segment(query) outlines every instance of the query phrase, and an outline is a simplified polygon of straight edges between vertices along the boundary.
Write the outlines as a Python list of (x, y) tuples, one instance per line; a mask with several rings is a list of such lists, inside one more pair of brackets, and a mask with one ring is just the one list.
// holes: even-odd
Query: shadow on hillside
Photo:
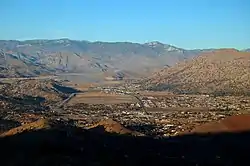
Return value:
[(2, 133), (2, 132), (10, 130), (12, 128), (13, 128), (17, 127), (21, 125), (21, 123), (13, 120), (2, 119), (2, 117), (0, 117), (0, 133)]
[(78, 90), (70, 87), (62, 86), (57, 84), (53, 84), (53, 87), (58, 91), (62, 93), (70, 94), (75, 93), (82, 92)]
[(27, 95), (23, 95), (22, 98), (18, 97), (11, 97), (0, 95), (0, 100), (9, 102), (13, 104), (29, 105), (39, 105), (44, 102), (45, 102), (45, 98), (43, 97), (38, 96), (38, 97), (31, 96)]
[[(14, 112), (34, 112), (39, 112), (44, 111), (49, 108), (46, 108), (48, 107), (41, 105), (45, 102), (45, 98), (40, 96), (36, 97), (27, 95), (23, 95), (22, 97), (13, 97), (0, 95), (0, 101), (4, 101), (4, 102), (8, 103), (8, 104), (7, 108)], [(0, 108), (1, 114), (3, 113), (5, 108)]]
[(135, 131), (142, 133), (144, 133), (149, 136), (153, 136), (153, 137), (157, 136), (158, 132), (155, 132), (156, 129), (157, 131), (157, 127), (156, 125), (148, 124), (134, 124), (130, 125), (127, 125), (126, 128), (130, 130)]
[(155, 139), (147, 137), (136, 137), (120, 135), (110, 134), (103, 132), (94, 132), (95, 130), (84, 131), (78, 128), (61, 126), (53, 129), (36, 131), (21, 134), (0, 139), (1, 155), (1, 165), (88, 165), (119, 165), (117, 166), (129, 165), (179, 165), (241, 165), (250, 161), (250, 132), (231, 134), (224, 133), (213, 135), (192, 135), (182, 136), (165, 139)]

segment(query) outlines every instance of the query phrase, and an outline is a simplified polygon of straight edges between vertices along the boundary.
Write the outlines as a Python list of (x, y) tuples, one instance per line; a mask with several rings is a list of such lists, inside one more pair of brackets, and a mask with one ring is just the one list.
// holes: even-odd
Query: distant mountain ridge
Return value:
[[(165, 66), (172, 66), (181, 61), (189, 59), (197, 56), (203, 52), (211, 51), (215, 49), (208, 49), (204, 50), (200, 49), (192, 50), (188, 50), (156, 41), (140, 44), (141, 43), (123, 42), (91, 42), (83, 40), (72, 40), (64, 38), (62, 39), (44, 40), (44, 39), (20, 41), (16, 40), (0, 40), (0, 48), (6, 57), (10, 57), (6, 60), (0, 60), (0, 65), (5, 66), (7, 64), (16, 70), (19, 70), (26, 65), (15, 66), (11, 65), (11, 59), (15, 58), (15, 61), (20, 61), (20, 64), (24, 63), (28, 63), (25, 68), (26, 73), (33, 73), (34, 76), (37, 73), (58, 73), (62, 72), (93, 73), (114, 73), (115, 71), (131, 73), (123, 75), (137, 76), (140, 75), (145, 76), (152, 72)], [(30, 68), (29, 66), (36, 66), (34, 70), (34, 67)], [(20, 73), (25, 72), (21, 70)]]
[(250, 48), (249, 49), (245, 49), (241, 51), (247, 52), (250, 52)]

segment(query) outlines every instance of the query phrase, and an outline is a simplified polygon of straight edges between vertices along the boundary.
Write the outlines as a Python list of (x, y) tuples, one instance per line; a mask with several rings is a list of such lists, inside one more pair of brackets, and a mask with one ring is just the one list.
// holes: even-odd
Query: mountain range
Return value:
[(0, 40), (0, 47), (1, 51), (0, 58), (0, 77), (34, 76), (43, 74), (68, 73), (81, 73), (100, 76), (104, 78), (107, 77), (117, 78), (124, 77), (132, 78), (137, 77), (146, 76), (162, 68), (172, 66), (181, 61), (191, 59), (199, 55), (204, 52), (210, 52), (216, 49), (202, 49), (188, 50), (170, 45), (161, 43), (156, 41), (140, 44), (141, 43), (121, 42), (97, 42), (81, 41), (66, 39), (56, 39), (54, 40), (28, 40), (24, 41), (10, 40)]

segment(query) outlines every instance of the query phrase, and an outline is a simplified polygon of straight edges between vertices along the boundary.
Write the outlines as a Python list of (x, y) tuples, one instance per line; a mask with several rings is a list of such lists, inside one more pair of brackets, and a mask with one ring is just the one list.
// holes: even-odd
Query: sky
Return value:
[(48, 39), (67, 38), (77, 40), (102, 41), (117, 42), (122, 41), (142, 43), (153, 41), (158, 41), (169, 44), (188, 49), (199, 48), (234, 48), (239, 49), (250, 48), (250, 0), (0, 0), (0, 40), (7, 40)]

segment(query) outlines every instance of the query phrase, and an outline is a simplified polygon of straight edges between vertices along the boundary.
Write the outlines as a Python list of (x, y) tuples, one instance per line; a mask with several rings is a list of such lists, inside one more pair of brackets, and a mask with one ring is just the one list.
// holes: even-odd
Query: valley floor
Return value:
[[(24, 80), (7, 80), (1, 81), (0, 88), (0, 104), (1, 108), (0, 117), (0, 132), (1, 140), (4, 148), (8, 148), (3, 143), (4, 142), (10, 146), (10, 149), (18, 151), (19, 146), (15, 147), (9, 144), (15, 144), (15, 140), (36, 151), (26, 144), (24, 140), (17, 140), (29, 137), (35, 139), (34, 144), (41, 144), (41, 140), (33, 138), (34, 130), (42, 133), (36, 133), (47, 140), (46, 147), (52, 144), (56, 145), (45, 150), (51, 149), (58, 150), (60, 142), (55, 143), (50, 134), (42, 132), (59, 132), (55, 138), (65, 132), (73, 135), (67, 138), (62, 137), (68, 143), (78, 140), (83, 149), (85, 148), (94, 155), (94, 153), (108, 157), (113, 157), (121, 165), (125, 165), (137, 163), (143, 164), (135, 161), (135, 156), (132, 151), (121, 145), (120, 141), (124, 140), (131, 149), (139, 150), (131, 139), (135, 138), (142, 143), (147, 143), (145, 150), (158, 150), (160, 154), (157, 158), (156, 151), (149, 154), (157, 159), (159, 163), (171, 163), (172, 160), (176, 163), (182, 156), (175, 156), (176, 160), (168, 158), (176, 152), (167, 152), (160, 149), (161, 145), (166, 147), (174, 146), (171, 142), (172, 135), (181, 144), (175, 145), (177, 147), (183, 144), (188, 145), (189, 139), (185, 137), (188, 141), (184, 143), (178, 139), (184, 135), (196, 133), (212, 132), (212, 133), (236, 131), (238, 126), (239, 131), (250, 130), (248, 113), (250, 112), (250, 96), (223, 96), (217, 97), (206, 95), (178, 95), (167, 92), (152, 92), (136, 90), (136, 85), (131, 84), (127, 85), (119, 82), (107, 82), (104, 84), (78, 84), (50, 79), (26, 79)], [(88, 140), (92, 135), (85, 132), (97, 134), (102, 138), (107, 139), (107, 151), (90, 150), (85, 142), (80, 137), (82, 136)], [(191, 159), (186, 152), (182, 162), (187, 156), (187, 164), (207, 162), (212, 164), (211, 156), (207, 158), (196, 158), (199, 156), (196, 150)], [(224, 153), (218, 152), (221, 159), (217, 158), (213, 160), (217, 165), (221, 162), (234, 162), (233, 159), (223, 157)], [(87, 165), (102, 165), (104, 161), (111, 164), (111, 160), (103, 159), (97, 157), (96, 163), (90, 159), (91, 163), (87, 163)], [(63, 145), (62, 153), (66, 152), (66, 148), (73, 154), (73, 150), (77, 145)], [(127, 154), (119, 153), (117, 157), (113, 152), (118, 150), (119, 146)], [(102, 140), (96, 140), (96, 145), (92, 147), (104, 146)], [(112, 149), (115, 147), (109, 143), (111, 139), (116, 139), (115, 143), (118, 149)], [(156, 139), (166, 140), (167, 145), (162, 142), (152, 141)], [(141, 157), (147, 157), (146, 153), (136, 154)], [(238, 118), (227, 121), (226, 119), (234, 116)], [(47, 156), (44, 162), (50, 163), (51, 161)], [(120, 159), (121, 155), (127, 155), (126, 159)], [(62, 159), (60, 155), (60, 160), (66, 161), (72, 164), (70, 160)], [(168, 162), (163, 162), (164, 154)], [(84, 150), (78, 153), (78, 149), (77, 154), (85, 154)], [(244, 127), (238, 125), (239, 120)], [(104, 151), (111, 154), (104, 155)], [(133, 138), (124, 135), (133, 135)], [(78, 158), (74, 161), (83, 161)], [(149, 143), (153, 143), (151, 149)], [(43, 162), (39, 156), (39, 162)], [(228, 123), (223, 123), (224, 119)], [(68, 154), (73, 159), (72, 154)], [(31, 160), (33, 163), (38, 161)], [(58, 131), (59, 128), (64, 131)], [(111, 134), (119, 134), (115, 136)], [(233, 148), (237, 149), (236, 145)], [(195, 139), (199, 138), (191, 137)]]

